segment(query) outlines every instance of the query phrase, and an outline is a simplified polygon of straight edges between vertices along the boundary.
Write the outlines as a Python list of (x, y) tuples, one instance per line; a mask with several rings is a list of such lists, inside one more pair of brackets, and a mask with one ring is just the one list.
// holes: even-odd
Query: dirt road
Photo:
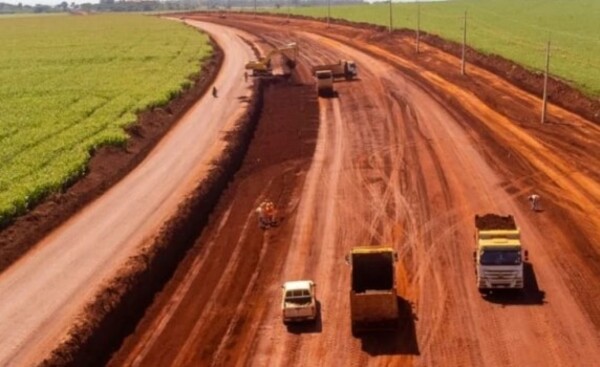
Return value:
[(224, 45), (226, 56), (221, 73), (215, 81), (218, 91), (218, 99), (209, 95), (198, 102), (169, 133), (143, 163), (116, 186), (48, 236), (24, 257), (0, 275), (0, 366), (24, 366), (39, 362), (64, 334), (77, 314), (106, 278), (111, 275), (136, 248), (152, 238), (165, 220), (169, 218), (185, 195), (203, 177), (214, 156), (224, 146), (224, 137), (244, 110), (245, 102), (250, 96), (250, 88), (243, 81), (243, 64), (255, 56), (249, 46), (232, 30), (212, 25), (205, 25), (219, 43)]
[[(361, 366), (374, 365), (461, 366), (593, 366), (600, 355), (600, 215), (600, 161), (600, 127), (555, 105), (550, 108), (551, 122), (540, 127), (536, 109), (538, 99), (486, 71), (469, 65), (469, 78), (460, 77), (457, 59), (428, 46), (418, 60), (407, 40), (384, 41), (378, 33), (338, 25), (329, 29), (317, 22), (234, 16), (211, 19), (249, 31), (272, 43), (298, 42), (301, 46), (297, 78), (311, 86), (309, 65), (346, 58), (357, 61), (360, 80), (334, 84), (339, 97), (319, 100), (318, 133), (313, 147), (310, 134), (300, 133), (314, 124), (306, 112), (317, 105), (299, 86), (281, 86), (265, 96), (267, 109), (241, 173), (221, 202), (213, 220), (139, 326), (112, 360), (111, 365), (153, 366)], [(396, 333), (353, 338), (349, 328), (349, 270), (343, 258), (352, 246), (389, 243), (398, 251), (401, 260), (397, 276), (400, 293), (409, 305), (403, 316), (403, 327)], [(514, 214), (531, 257), (527, 269), (527, 287), (524, 297), (481, 297), (476, 288), (472, 258), (475, 215), (491, 212)], [(320, 322), (313, 327), (284, 328), (279, 309), (280, 286), (283, 281), (306, 277), (316, 281), (322, 312)], [(253, 210), (263, 197), (274, 197), (285, 215), (280, 227), (264, 232), (257, 229)], [(543, 212), (530, 212), (525, 197), (533, 191), (542, 196)], [(285, 155), (284, 146), (297, 153)]]

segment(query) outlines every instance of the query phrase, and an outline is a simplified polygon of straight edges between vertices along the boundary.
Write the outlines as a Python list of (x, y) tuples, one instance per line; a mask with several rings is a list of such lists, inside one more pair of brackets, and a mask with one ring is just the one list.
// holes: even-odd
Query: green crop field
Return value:
[(59, 190), (65, 183), (83, 174), (93, 148), (106, 144), (122, 144), (127, 138), (124, 128), (136, 120), (136, 112), (150, 106), (163, 104), (190, 83), (189, 76), (199, 72), (200, 61), (212, 53), (207, 37), (192, 29), (175, 22), (141, 15), (112, 15), (70, 16), (65, 15), (48, 17), (0, 17), (0, 225), (51, 192)]
[[(596, 97), (600, 96), (600, 0), (453, 0), (444, 2), (420, 2), (420, 11), (421, 29), (454, 41), (462, 42), (464, 12), (467, 11), (467, 44), (485, 53), (498, 54), (532, 69), (543, 70), (545, 61), (545, 52), (547, 41), (551, 38), (551, 74), (558, 76), (570, 82), (588, 94)], [(371, 5), (331, 6), (331, 17), (388, 26), (389, 22), (389, 3), (375, 3)], [(393, 3), (392, 9), (393, 27), (398, 28), (417, 29), (417, 2), (410, 3)], [(277, 12), (298, 14), (319, 17), (327, 17), (327, 7), (282, 7)]]

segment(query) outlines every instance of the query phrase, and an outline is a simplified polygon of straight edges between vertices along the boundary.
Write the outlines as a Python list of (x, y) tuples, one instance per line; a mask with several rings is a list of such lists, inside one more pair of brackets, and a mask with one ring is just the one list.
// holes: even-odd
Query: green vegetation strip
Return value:
[(199, 72), (201, 61), (212, 53), (208, 37), (178, 23), (140, 15), (115, 15), (65, 16), (0, 18), (0, 225), (50, 193), (59, 190), (67, 183), (83, 174), (93, 149), (106, 144), (122, 145), (128, 138), (124, 128), (136, 121), (136, 112), (151, 106), (163, 105), (191, 83), (189, 77)]
[[(589, 95), (596, 97), (600, 96), (600, 0), (454, 0), (439, 2), (419, 2), (421, 29), (453, 41), (462, 42), (464, 12), (467, 11), (467, 44), (487, 54), (497, 54), (535, 70), (543, 70), (545, 63), (545, 52), (547, 41), (551, 38), (551, 73), (571, 83)], [(389, 3), (375, 3), (370, 5), (331, 6), (331, 17), (357, 22), (364, 22), (385, 26), (389, 26)], [(417, 29), (418, 6), (416, 2), (393, 4), (392, 16), (394, 28)], [(277, 12), (303, 15), (323, 18), (327, 16), (327, 6), (322, 7), (281, 7)]]

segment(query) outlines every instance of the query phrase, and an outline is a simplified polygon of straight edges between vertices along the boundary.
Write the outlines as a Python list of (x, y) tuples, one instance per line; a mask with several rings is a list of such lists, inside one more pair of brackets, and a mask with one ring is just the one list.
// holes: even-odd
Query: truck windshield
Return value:
[(481, 252), (480, 263), (482, 265), (517, 265), (521, 263), (521, 256), (520, 251), (516, 250), (485, 250)]
[(285, 302), (290, 303), (298, 304), (298, 305), (310, 303), (311, 301), (311, 297), (310, 293), (306, 290), (295, 290), (291, 291), (287, 291), (286, 293)]

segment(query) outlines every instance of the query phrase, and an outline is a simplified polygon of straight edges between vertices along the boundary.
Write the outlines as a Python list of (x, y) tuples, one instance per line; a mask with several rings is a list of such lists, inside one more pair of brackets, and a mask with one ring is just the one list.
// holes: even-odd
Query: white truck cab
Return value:
[(316, 320), (318, 311), (315, 293), (315, 283), (310, 280), (300, 280), (296, 281), (289, 281), (283, 284), (282, 289), (282, 307), (283, 323), (302, 321), (308, 320), (312, 321)]

